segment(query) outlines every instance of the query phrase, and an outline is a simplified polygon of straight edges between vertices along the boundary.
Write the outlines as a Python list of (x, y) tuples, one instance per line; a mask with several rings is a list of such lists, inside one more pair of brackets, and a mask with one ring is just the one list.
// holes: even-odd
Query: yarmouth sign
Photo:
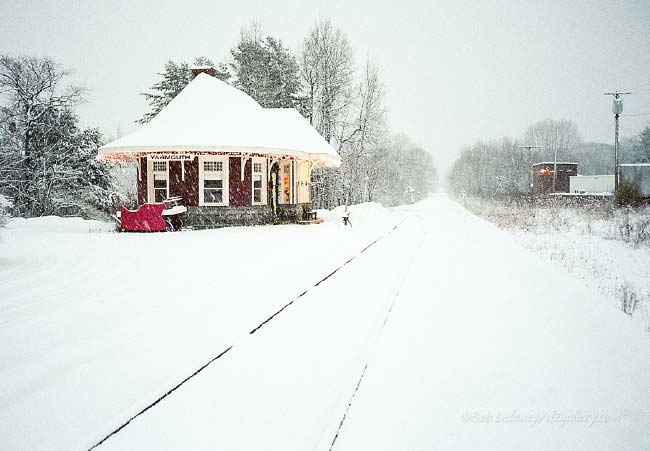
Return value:
[(153, 160), (162, 161), (176, 160), (181, 161), (191, 161), (194, 159), (194, 155), (182, 154), (156, 154), (154, 155), (149, 155), (149, 159)]

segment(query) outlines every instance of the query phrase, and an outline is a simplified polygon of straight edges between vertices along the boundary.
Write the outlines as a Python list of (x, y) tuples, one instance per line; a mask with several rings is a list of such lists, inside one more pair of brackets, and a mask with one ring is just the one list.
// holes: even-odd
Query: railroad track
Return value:
[[(410, 217), (406, 217), (386, 232), (368, 244), (356, 254), (350, 258), (313, 284), (312, 286), (298, 295), (275, 312), (265, 319), (249, 332), (250, 336), (254, 334), (277, 317), (283, 312), (306, 295), (312, 290), (328, 280), (346, 266), (362, 255), (374, 245), (388, 237), (400, 227)], [(136, 419), (154, 407), (186, 383), (204, 370), (216, 361), (220, 359), (228, 353), (234, 348), (234, 344), (225, 348), (177, 384), (117, 427), (89, 448), (88, 451), (94, 450), (99, 447), (111, 438), (120, 432)], [(389, 314), (393, 306), (394, 300), (390, 307)], [(386, 324), (387, 318), (386, 318), (382, 327)]]
[[(387, 324), (405, 281), (416, 258), (418, 256), (427, 233), (425, 228), (406, 269), (387, 310), (382, 324), (373, 343), (369, 346), (368, 356), (365, 361), (362, 369), (348, 403), (339, 423), (335, 434), (329, 447), (329, 451), (333, 451), (338, 438), (346, 420), (355, 397), (360, 388), (369, 366), (369, 357), (376, 342)], [(417, 215), (415, 215), (420, 221), (424, 226), (424, 221)]]

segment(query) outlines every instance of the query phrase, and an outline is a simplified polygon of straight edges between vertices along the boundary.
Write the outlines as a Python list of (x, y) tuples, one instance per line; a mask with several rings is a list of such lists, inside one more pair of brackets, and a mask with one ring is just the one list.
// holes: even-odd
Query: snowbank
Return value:
[(87, 220), (75, 217), (43, 216), (45, 217), (31, 218), (27, 219), (23, 218), (13, 218), (7, 226), (7, 229), (14, 230), (21, 235), (32, 233), (41, 234), (52, 234), (56, 235), (63, 234), (83, 234), (103, 232), (112, 232), (116, 229), (114, 223), (110, 223), (96, 220)]
[(474, 213), (486, 218), (512, 233), (522, 245), (539, 253), (559, 264), (571, 274), (598, 288), (600, 292), (608, 296), (616, 308), (623, 309), (623, 302), (636, 303), (635, 312), (627, 311), (642, 329), (650, 330), (650, 253), (650, 208), (640, 209), (615, 209), (607, 205), (575, 207), (559, 206), (545, 207), (511, 204), (487, 200), (463, 199), (464, 206)]
[(113, 233), (113, 224), (76, 218), (45, 217), (30, 219), (12, 219), (0, 235), (0, 369), (0, 449), (85, 450), (131, 415), (169, 389), (224, 348), (244, 336), (266, 318), (394, 226), (397, 218), (385, 215), (349, 228), (336, 221), (311, 226), (293, 225), (246, 227), (172, 233)]
[(340, 206), (330, 210), (318, 210), (318, 217), (323, 219), (328, 222), (336, 221), (341, 222), (343, 215), (347, 212), (350, 216), (350, 220), (354, 225), (357, 221), (366, 222), (376, 220), (383, 220), (395, 216), (395, 213), (391, 210), (384, 207), (379, 203), (372, 202), (365, 203), (347, 206)]

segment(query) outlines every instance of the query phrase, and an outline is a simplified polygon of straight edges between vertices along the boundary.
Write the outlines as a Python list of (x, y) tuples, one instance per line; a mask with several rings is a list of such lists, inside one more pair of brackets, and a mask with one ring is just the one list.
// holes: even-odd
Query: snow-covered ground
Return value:
[[(288, 225), (155, 234), (112, 234), (113, 225), (99, 222), (51, 217), (27, 220), (14, 218), (0, 234), (0, 404), (0, 449), (84, 449), (220, 352), (314, 283), (399, 222), (399, 215), (385, 211), (365, 221), (353, 212), (354, 228), (344, 228), (338, 217), (318, 226)], [(356, 208), (360, 217), (376, 207), (372, 204)]]
[(574, 276), (583, 280), (589, 285), (598, 287), (599, 291), (612, 299), (614, 305), (621, 309), (623, 301), (637, 302), (637, 306), (631, 314), (632, 319), (642, 328), (650, 331), (650, 208), (637, 210), (629, 209), (613, 209), (609, 206), (580, 207), (557, 206), (553, 207), (534, 207), (502, 203), (487, 200), (481, 201), (467, 199), (462, 201), (468, 209), (495, 222), (505, 229), (510, 230), (521, 244), (556, 262)]
[[(67, 219), (12, 220), (0, 240), (0, 449), (88, 449), (226, 348), (232, 349), (96, 449), (344, 450), (507, 449), (642, 449), (649, 447), (650, 391), (650, 338), (593, 285), (568, 275), (559, 265), (521, 246), (511, 234), (469, 213), (442, 195), (412, 206), (386, 210), (372, 204), (352, 208), (352, 229), (341, 226), (339, 212), (325, 213), (326, 223), (315, 226), (275, 226), (157, 234), (113, 234), (105, 224)], [(296, 301), (252, 335), (250, 331), (288, 302)]]
[(556, 262), (566, 269), (570, 274), (583, 280), (589, 285), (598, 287), (601, 292), (611, 298), (615, 307), (622, 310), (622, 302), (626, 297), (631, 301), (637, 300), (638, 304), (631, 316), (640, 328), (650, 332), (650, 247), (635, 247), (620, 241), (603, 238), (574, 231), (543, 233), (535, 233), (518, 230), (515, 234), (518, 240), (525, 246), (538, 252)]

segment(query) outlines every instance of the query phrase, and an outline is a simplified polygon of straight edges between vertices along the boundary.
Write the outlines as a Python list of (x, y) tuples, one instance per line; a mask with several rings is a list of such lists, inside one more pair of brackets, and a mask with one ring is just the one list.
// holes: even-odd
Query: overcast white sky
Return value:
[(547, 117), (574, 119), (586, 140), (611, 142), (613, 131), (610, 99), (602, 92), (618, 89), (638, 92), (625, 98), (625, 114), (638, 115), (622, 117), (621, 134), (634, 135), (650, 122), (650, 4), (647, 0), (535, 1), (460, 1), (446, 0), (398, 1), (308, 0), (258, 1), (88, 1), (0, 0), (0, 53), (50, 56), (63, 65), (75, 70), (75, 78), (91, 89), (88, 103), (79, 110), (84, 126), (99, 126), (106, 135), (115, 135), (118, 126), (124, 134), (138, 127), (134, 122), (148, 107), (140, 94), (158, 79), (156, 75), (168, 59), (189, 60), (201, 55), (224, 62), (242, 27), (258, 21), (265, 32), (279, 38), (295, 51), (315, 21), (327, 16), (350, 37), (359, 65), (369, 56), (382, 67), (391, 129), (405, 133), (432, 153), (438, 166), (447, 167), (463, 146), (476, 140), (520, 135), (528, 124)]

